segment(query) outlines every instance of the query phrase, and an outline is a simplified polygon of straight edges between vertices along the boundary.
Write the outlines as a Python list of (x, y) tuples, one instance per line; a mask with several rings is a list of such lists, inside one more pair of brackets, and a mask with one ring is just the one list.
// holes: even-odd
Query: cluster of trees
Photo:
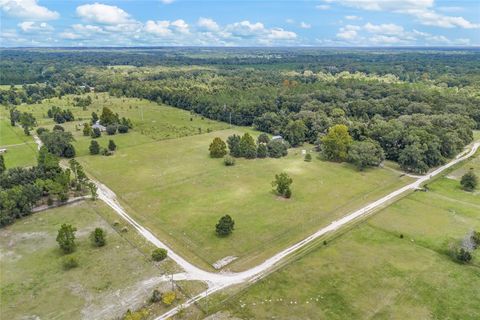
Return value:
[[(228, 145), (228, 149), (230, 157), (243, 157), (249, 159), (270, 157), (277, 158), (287, 155), (289, 144), (282, 139), (276, 139), (270, 140), (267, 134), (263, 133), (258, 136), (256, 144), (254, 138), (248, 133), (246, 133), (242, 136), (234, 134), (228, 137), (226, 143), (219, 137), (214, 138), (209, 148), (211, 158), (221, 158), (227, 155), (227, 143)], [(235, 161), (229, 158), (224, 160), (226, 165), (233, 165)]]
[(60, 124), (66, 122), (74, 121), (75, 119), (73, 114), (70, 109), (63, 110), (57, 106), (53, 106), (47, 111), (47, 115), (49, 118), (53, 118), (56, 123)]
[(23, 112), (18, 111), (16, 108), (10, 108), (9, 112), (10, 114), (10, 120), (11, 126), (15, 126), (17, 122), (18, 123), (19, 123), (22, 128), (23, 128), (26, 135), (30, 135), (30, 130), (32, 130), (37, 124), (36, 119), (31, 113)]
[(76, 153), (75, 149), (72, 143), (74, 140), (72, 133), (68, 132), (65, 132), (61, 126), (55, 126), (51, 133), (48, 129), (42, 128), (37, 129), (37, 133), (39, 133), (39, 137), (49, 152), (59, 157), (71, 158), (75, 157)]
[[(72, 253), (76, 250), (77, 246), (75, 233), (77, 230), (77, 228), (69, 224), (62, 224), (57, 234), (56, 240), (58, 244), (60, 249), (63, 253), (68, 255)], [(90, 234), (90, 239), (93, 246), (98, 247), (102, 247), (106, 245), (106, 233), (104, 229), (100, 228), (95, 228)], [(74, 256), (68, 256), (64, 258), (63, 265), (66, 270), (74, 268), (78, 266), (78, 261)]]
[(114, 141), (110, 139), (107, 148), (102, 148), (96, 140), (92, 140), (89, 147), (89, 151), (91, 155), (95, 155), (100, 154), (108, 156), (112, 155), (115, 150), (116, 152), (117, 147)]
[(81, 96), (74, 97), (74, 103), (76, 107), (81, 107), (85, 109), (88, 106), (92, 104), (92, 99), (90, 95), (89, 95), (85, 97), (79, 97)]
[(58, 156), (49, 152), (48, 148), (44, 146), (39, 150), (37, 165), (31, 168), (16, 167), (7, 170), (3, 167), (0, 174), (0, 226), (7, 225), (24, 216), (29, 215), (37, 204), (44, 202), (50, 206), (55, 201), (66, 202), (71, 194), (78, 195), (82, 195), (90, 192), (95, 199), (96, 195), (96, 188), (94, 184), (88, 180), (80, 164), (74, 159), (70, 160), (70, 168), (65, 170), (60, 167)]
[[(117, 131), (117, 129), (119, 133), (127, 133), (129, 129), (133, 128), (133, 124), (131, 120), (124, 117), (120, 118), (118, 114), (111, 111), (107, 106), (102, 109), (102, 113), (99, 118), (96, 112), (92, 112), (92, 125), (99, 121), (101, 125), (105, 126), (107, 134), (114, 135)], [(84, 135), (89, 135), (85, 132), (90, 130), (88, 124), (84, 124)], [(91, 136), (95, 138), (100, 136), (100, 131), (98, 130), (97, 132), (93, 132)]]

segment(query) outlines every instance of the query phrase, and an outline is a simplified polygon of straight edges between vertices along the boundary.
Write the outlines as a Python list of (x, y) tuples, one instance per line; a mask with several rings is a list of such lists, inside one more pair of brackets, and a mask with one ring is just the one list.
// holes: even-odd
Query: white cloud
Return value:
[(300, 24), (300, 27), (304, 29), (309, 29), (311, 28), (311, 24), (306, 23), (302, 21)]
[(116, 6), (112, 6), (98, 3), (88, 4), (77, 7), (76, 11), (78, 16), (79, 16), (85, 20), (98, 23), (105, 24), (115, 25), (116, 24), (127, 24), (132, 22), (129, 14), (122, 9)]
[(164, 21), (166, 20), (160, 21), (154, 21), (150, 20), (146, 22), (145, 26), (145, 30), (146, 32), (154, 34), (158, 36), (165, 37), (170, 36), (174, 33), (169, 29), (170, 23), (169, 21)]
[(318, 10), (329, 10), (331, 8), (330, 5), (317, 5), (314, 7)]
[(60, 37), (64, 39), (71, 40), (75, 40), (80, 38), (80, 35), (76, 34), (72, 32), (62, 32), (61, 34), (60, 32)]
[(20, 23), (19, 22), (18, 26), (22, 31), (27, 33), (36, 32), (49, 32), (54, 30), (54, 28), (50, 25), (44, 22), (25, 21)]
[(295, 22), (295, 20), (290, 18), (288, 18), (284, 21), (286, 21), (286, 23), (290, 24), (294, 24)]
[(15, 17), (31, 20), (40, 21), (53, 20), (59, 18), (59, 13), (55, 11), (50, 10), (44, 6), (40, 6), (37, 2), (37, 0), (0, 0), (0, 8), (8, 15)]
[(469, 21), (462, 17), (446, 16), (435, 11), (434, 8), (434, 0), (323, 0), (328, 3), (337, 3), (346, 6), (365, 10), (376, 11), (387, 11), (397, 13), (407, 14), (415, 17), (421, 24), (446, 28), (458, 27), (467, 29), (480, 28), (480, 24), (476, 24)]
[(209, 18), (204, 18), (202, 17), (198, 19), (197, 25), (200, 26), (200, 27), (210, 31), (217, 31), (220, 29), (218, 24), (214, 20)]
[(267, 35), (268, 38), (274, 40), (292, 40), (296, 38), (297, 37), (296, 33), (289, 31), (287, 31), (281, 28), (274, 28), (269, 31)]
[(376, 25), (369, 23), (368, 23), (363, 26), (363, 29), (371, 33), (394, 34), (392, 35), (398, 34), (402, 34), (404, 30), (403, 27), (395, 24), (384, 24)]
[(358, 16), (354, 15), (348, 15), (344, 17), (347, 20), (362, 20), (362, 18)]
[(358, 32), (361, 28), (358, 26), (351, 25), (347, 25), (344, 27), (340, 28), (339, 32), (335, 35), (339, 38), (345, 40), (353, 40), (357, 38), (358, 34)]
[(178, 32), (183, 33), (189, 33), (189, 26), (184, 20), (180, 19), (171, 22), (171, 26), (175, 28)]

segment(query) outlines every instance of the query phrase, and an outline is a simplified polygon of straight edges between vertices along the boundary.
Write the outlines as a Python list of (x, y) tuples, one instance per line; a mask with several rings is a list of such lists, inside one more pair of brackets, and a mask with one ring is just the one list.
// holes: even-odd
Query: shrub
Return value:
[(89, 147), (90, 154), (93, 155), (99, 154), (100, 150), (100, 147), (97, 141), (96, 140), (92, 140)]
[(226, 156), (225, 156), (224, 160), (224, 164), (227, 166), (231, 166), (235, 165), (235, 158), (231, 157), (233, 156), (228, 155)]
[(457, 250), (456, 255), (456, 259), (460, 262), (464, 263), (468, 263), (472, 260), (472, 256), (470, 252), (469, 251), (464, 249), (465, 248), (461, 248)]
[(480, 247), (480, 232), (476, 231), (473, 231), (471, 237), (471, 239), (474, 244), (475, 248), (476, 248)]
[(39, 136), (44, 132), (48, 132), (48, 129), (41, 127), (36, 130), (37, 135), (39, 135)]
[(119, 125), (118, 128), (118, 132), (122, 134), (127, 133), (129, 129), (130, 128), (126, 125)]
[(462, 176), (461, 181), (461, 185), (463, 189), (467, 191), (471, 191), (475, 190), (478, 184), (478, 179), (473, 170), (470, 170)]
[(108, 149), (111, 151), (115, 151), (117, 147), (114, 141), (113, 140), (109, 140)]
[(221, 138), (217, 137), (215, 137), (209, 147), (210, 156), (213, 158), (220, 158), (224, 157), (227, 153), (227, 147), (225, 143)]
[(91, 136), (93, 139), (97, 138), (101, 136), (101, 132), (99, 128), (93, 128), (91, 135)]
[(154, 289), (156, 290), (153, 290), (152, 295), (150, 299), (151, 304), (152, 303), (155, 303), (161, 301), (162, 299), (162, 295), (158, 289)]
[(257, 157), (260, 158), (266, 158), (268, 155), (268, 149), (266, 144), (264, 143), (260, 143), (257, 148)]
[(162, 294), (162, 302), (167, 306), (169, 306), (175, 301), (176, 297), (176, 293), (174, 291), (170, 291)]
[(271, 140), (270, 139), (266, 133), (262, 133), (258, 136), (257, 140), (258, 144), (264, 143), (262, 144), (269, 144), (267, 143)]
[(287, 155), (288, 153), (288, 145), (284, 140), (280, 139), (274, 139), (276, 140), (272, 140), (267, 144), (268, 152), (269, 156), (273, 158), (279, 158)]
[(65, 270), (69, 270), (78, 267), (78, 261), (75, 257), (69, 256), (70, 257), (65, 257), (63, 260), (63, 267)]
[(63, 127), (60, 125), (56, 124), (55, 126), (54, 124), (53, 131), (60, 131), (64, 132), (65, 131)]
[(167, 256), (167, 250), (162, 248), (157, 248), (153, 250), (151, 255), (153, 260), (158, 262), (164, 260)]
[(231, 234), (234, 229), (234, 225), (235, 223), (233, 219), (228, 215), (225, 215), (219, 219), (219, 221), (216, 225), (216, 234), (219, 236), (226, 236), (230, 234)]
[(282, 173), (275, 175), (275, 179), (272, 183), (272, 186), (275, 187), (277, 193), (282, 196), (286, 198), (290, 198), (291, 197), (291, 193), (290, 186), (292, 184), (293, 180), (289, 177), (287, 173), (283, 172)]
[(105, 240), (106, 232), (101, 228), (96, 228), (95, 230), (91, 232), (90, 237), (92, 244), (97, 247), (101, 247), (105, 245), (106, 243), (106, 238)]
[(111, 124), (106, 127), (106, 131), (108, 135), (113, 135), (115, 134), (117, 130), (117, 126), (113, 124)]
[(70, 253), (74, 251), (76, 246), (75, 241), (75, 233), (77, 229), (71, 225), (66, 224), (62, 224), (58, 232), (56, 240), (58, 243), (61, 250), (65, 253)]
[(307, 153), (304, 158), (304, 161), (309, 162), (313, 161), (312, 160), (312, 157), (310, 153)]
[(68, 144), (65, 148), (63, 152), (63, 156), (67, 158), (71, 158), (75, 157), (76, 153), (75, 149), (72, 144)]

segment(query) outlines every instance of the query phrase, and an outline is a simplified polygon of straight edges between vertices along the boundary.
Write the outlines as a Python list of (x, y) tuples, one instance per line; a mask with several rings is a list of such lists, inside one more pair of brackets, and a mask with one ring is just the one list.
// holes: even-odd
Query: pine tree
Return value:
[(221, 138), (217, 137), (215, 137), (209, 148), (211, 158), (221, 158), (227, 154), (227, 147), (225, 143)]
[(242, 137), (240, 141), (239, 147), (241, 156), (250, 159), (256, 158), (257, 148), (255, 142), (253, 138), (249, 133), (245, 133)]

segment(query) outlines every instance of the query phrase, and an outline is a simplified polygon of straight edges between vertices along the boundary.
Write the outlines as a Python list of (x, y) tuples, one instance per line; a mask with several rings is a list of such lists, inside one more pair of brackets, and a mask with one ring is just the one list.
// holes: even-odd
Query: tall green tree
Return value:
[(227, 153), (227, 147), (225, 143), (221, 138), (217, 137), (215, 137), (209, 147), (210, 155), (213, 158), (220, 158), (224, 157)]
[(248, 159), (252, 159), (256, 157), (256, 153), (257, 149), (255, 142), (253, 138), (249, 133), (245, 133), (242, 137), (240, 141), (239, 147), (241, 156), (246, 158)]
[(287, 173), (283, 172), (275, 175), (275, 179), (272, 183), (272, 185), (275, 189), (278, 194), (286, 198), (290, 198), (291, 196), (291, 191), (290, 187), (293, 182), (293, 180)]
[(70, 253), (74, 251), (76, 247), (75, 238), (75, 233), (77, 230), (76, 228), (69, 224), (62, 224), (58, 232), (56, 240), (59, 245), (60, 249), (65, 253)]
[(321, 151), (324, 157), (329, 160), (334, 161), (346, 161), (348, 154), (348, 149), (353, 141), (349, 133), (347, 126), (342, 124), (338, 124), (328, 129), (328, 134), (321, 138)]
[(294, 147), (301, 145), (305, 141), (305, 137), (307, 130), (307, 128), (302, 120), (294, 120), (296, 121), (291, 120), (287, 125), (284, 130), (284, 136), (287, 141)]
[(354, 142), (350, 147), (348, 151), (348, 161), (352, 163), (361, 171), (370, 166), (379, 166), (381, 162), (385, 159), (385, 156), (383, 150), (379, 144), (370, 140), (362, 141)]
[(227, 138), (227, 142), (229, 150), (231, 156), (236, 157), (241, 157), (240, 144), (241, 138), (239, 135), (233, 134), (235, 135), (232, 135)]
[(100, 150), (100, 147), (97, 141), (92, 139), (89, 147), (89, 151), (91, 155), (95, 155), (99, 154)]
[(235, 223), (231, 216), (227, 214), (219, 219), (218, 223), (216, 225), (215, 229), (218, 236), (226, 236), (230, 234), (231, 234), (234, 229), (234, 225)]

